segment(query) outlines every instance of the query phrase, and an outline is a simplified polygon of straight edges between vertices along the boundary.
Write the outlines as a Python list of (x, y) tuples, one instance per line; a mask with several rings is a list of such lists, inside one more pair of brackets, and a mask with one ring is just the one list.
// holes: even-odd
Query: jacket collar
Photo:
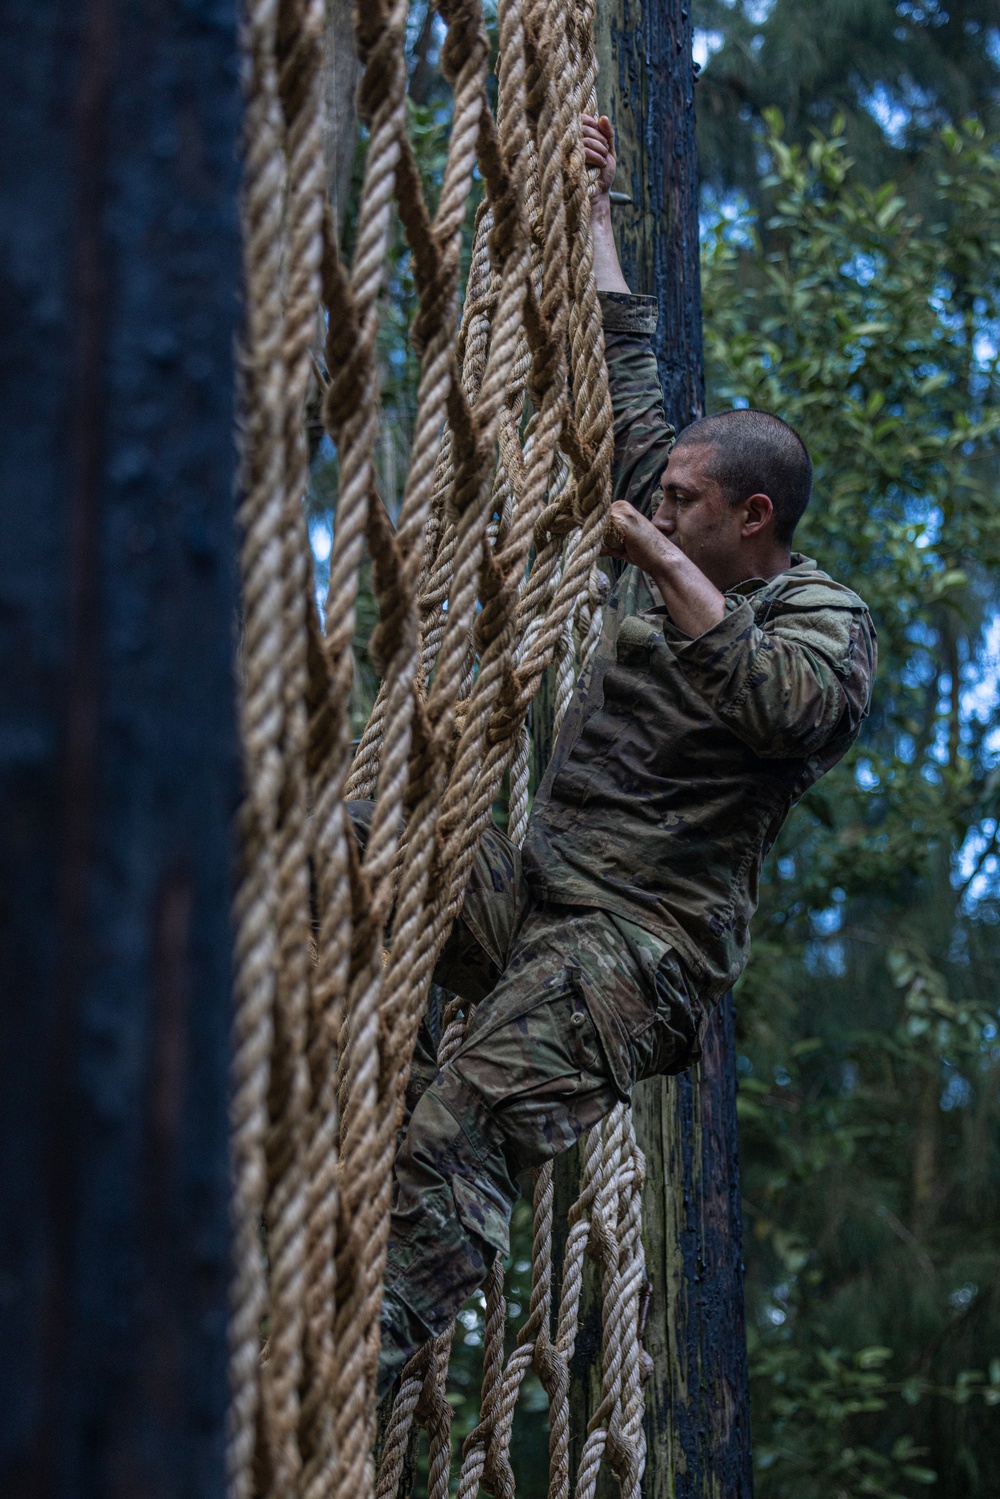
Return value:
[(797, 575), (807, 575), (816, 574), (819, 570), (815, 561), (801, 553), (791, 552), (790, 567), (767, 579), (755, 577), (744, 581), (727, 591), (728, 596), (747, 597), (758, 592), (762, 589), (772, 586), (776, 587), (787, 578)]

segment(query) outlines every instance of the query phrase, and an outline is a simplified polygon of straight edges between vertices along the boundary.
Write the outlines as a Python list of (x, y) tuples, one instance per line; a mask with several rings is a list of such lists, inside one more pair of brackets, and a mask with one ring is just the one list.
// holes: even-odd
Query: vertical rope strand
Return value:
[(274, 55), (276, 0), (252, 0), (242, 24), (241, 41), (246, 107), (242, 217), (247, 305), (242, 347), (244, 408), (241, 473), (243, 496), (239, 516), (242, 538), (244, 680), (239, 712), (247, 791), (240, 818), (243, 870), (235, 908), (235, 996), (231, 1104), (234, 1266), (230, 1331), (230, 1389), (227, 1465), (230, 1499), (249, 1499), (260, 1402), (259, 1367), (261, 1330), (268, 1300), (260, 1232), (267, 1185), (266, 1144), (275, 994), (277, 823), (282, 770), (281, 740), (283, 727), (282, 542), (284, 495), (283, 311), (281, 282), (284, 173), (281, 117)]
[[(233, 1085), (234, 1271), (229, 1462), (231, 1499), (265, 1491), (275, 1499), (363, 1499), (373, 1491), (373, 1395), (394, 1147), (412, 1053), (435, 961), (462, 901), (472, 862), (504, 774), (510, 769), (510, 834), (519, 843), (527, 830), (529, 739), (525, 716), (542, 672), (557, 661), (559, 720), (599, 636), (605, 580), (595, 565), (610, 503), (611, 418), (595, 279), (579, 112), (595, 100), (592, 0), (555, 8), (540, 0), (500, 0), (497, 120), (486, 103), (487, 42), (479, 0), (440, 0), (442, 73), (453, 92), (453, 122), (436, 215), (429, 217), (406, 121), (406, 0), (374, 0), (356, 13), (356, 46), (365, 69), (357, 103), (369, 137), (353, 259), (343, 266), (322, 197), (321, 0), (247, 0), (242, 40), (248, 100), (242, 210), (247, 291), (242, 503), (245, 670), (240, 711), (249, 791), (240, 817), (244, 868), (237, 903)], [(642, 1268), (638, 1207), (643, 1165), (622, 1108), (588, 1138), (580, 1197), (572, 1210), (554, 1337), (551, 1168), (536, 1180), (531, 1307), (510, 1359), (503, 1360), (503, 1267), (490, 1274), (481, 1421), (467, 1442), (456, 1484), (464, 1499), (484, 1485), (504, 1499), (514, 1495), (509, 1453), (518, 1388), (533, 1366), (550, 1398), (551, 1495), (568, 1499), (568, 1390), (585, 1251), (599, 1260), (605, 1301), (601, 1403), (585, 1445), (578, 1492), (589, 1499), (604, 1457), (634, 1499), (643, 1461), (636, 1324)], [(378, 427), (380, 304), (397, 222), (408, 240), (420, 307), (411, 332), (421, 365), (411, 462), (395, 532), (376, 490), (373, 450)], [(328, 312), (323, 420), (339, 454), (339, 488), (324, 626), (316, 618), (303, 501), (308, 478), (302, 424), (319, 292)], [(397, 1492), (413, 1422), (429, 1432), (431, 1499), (446, 1499), (450, 1486), (449, 1331), (407, 1369), (385, 1436), (378, 1499)], [(368, 545), (380, 618), (369, 648), (383, 680), (353, 765), (348, 720), (359, 569)], [(477, 166), (484, 186), (461, 319), (459, 273), (463, 230)], [(344, 809), (345, 793), (375, 800), (364, 857), (358, 857)], [(451, 1011), (440, 1060), (460, 1044), (465, 1019)]]

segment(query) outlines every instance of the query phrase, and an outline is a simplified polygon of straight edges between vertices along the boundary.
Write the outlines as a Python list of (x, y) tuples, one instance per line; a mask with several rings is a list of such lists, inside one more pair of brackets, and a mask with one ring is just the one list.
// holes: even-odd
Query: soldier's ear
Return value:
[(741, 533), (745, 539), (759, 534), (773, 519), (774, 507), (770, 497), (763, 493), (755, 493), (744, 501), (741, 507), (743, 518)]

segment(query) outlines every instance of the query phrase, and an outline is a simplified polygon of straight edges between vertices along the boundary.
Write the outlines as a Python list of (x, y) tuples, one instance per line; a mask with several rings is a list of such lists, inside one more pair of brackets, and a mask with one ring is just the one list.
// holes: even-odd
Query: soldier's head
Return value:
[(807, 505), (811, 492), (812, 464), (804, 444), (793, 428), (779, 417), (752, 409), (734, 409), (701, 419), (680, 432), (662, 479), (663, 499), (653, 521), (719, 586), (728, 587), (752, 575), (768, 576), (786, 566), (794, 529)]

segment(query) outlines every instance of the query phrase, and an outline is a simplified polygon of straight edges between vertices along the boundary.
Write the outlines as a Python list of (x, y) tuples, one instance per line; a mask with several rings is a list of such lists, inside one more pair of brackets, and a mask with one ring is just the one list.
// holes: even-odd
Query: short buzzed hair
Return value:
[(812, 462), (800, 435), (787, 423), (776, 415), (751, 408), (737, 408), (701, 418), (679, 432), (675, 445), (711, 445), (715, 450), (706, 475), (719, 485), (727, 501), (735, 507), (755, 493), (767, 494), (774, 507), (774, 535), (781, 544), (790, 543), (796, 526), (809, 501), (812, 484)]

